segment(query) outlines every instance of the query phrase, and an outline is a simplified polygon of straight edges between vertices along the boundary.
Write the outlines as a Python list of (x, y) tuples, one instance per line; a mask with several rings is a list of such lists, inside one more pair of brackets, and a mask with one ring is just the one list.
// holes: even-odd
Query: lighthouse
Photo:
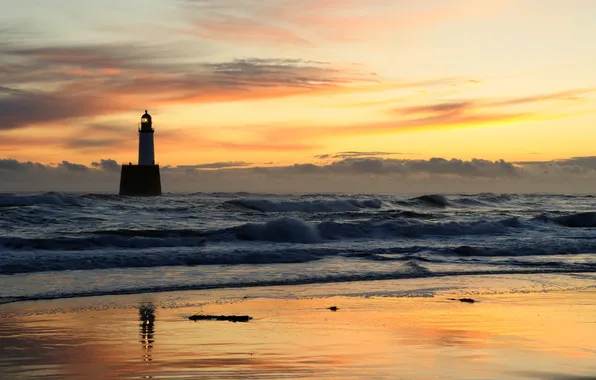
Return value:
[(120, 195), (139, 196), (157, 196), (161, 195), (161, 186), (159, 166), (155, 164), (154, 135), (153, 123), (151, 115), (145, 109), (145, 113), (141, 117), (141, 121), (138, 130), (139, 139), (138, 158), (138, 165), (132, 165), (132, 163), (126, 165), (122, 165), (121, 171), (120, 188)]

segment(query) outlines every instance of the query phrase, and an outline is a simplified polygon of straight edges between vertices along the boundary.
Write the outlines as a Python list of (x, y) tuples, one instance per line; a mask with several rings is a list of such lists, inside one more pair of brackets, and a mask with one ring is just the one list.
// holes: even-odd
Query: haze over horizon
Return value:
[(154, 116), (157, 161), (162, 167), (164, 191), (429, 192), (590, 192), (596, 184), (596, 112), (596, 52), (593, 48), (595, 2), (588, 0), (483, 0), (431, 0), (420, 2), (393, 0), (308, 0), (300, 2), (285, 0), (157, 0), (103, 1), (26, 0), (4, 3), (0, 25), (0, 191), (116, 191), (120, 164), (137, 161), (137, 125), (145, 108)]

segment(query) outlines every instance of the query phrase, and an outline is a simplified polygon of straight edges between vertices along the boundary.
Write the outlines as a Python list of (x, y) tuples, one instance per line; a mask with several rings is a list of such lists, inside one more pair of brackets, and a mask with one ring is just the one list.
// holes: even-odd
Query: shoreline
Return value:
[(468, 272), (464, 271), (458, 271), (439, 273), (430, 273), (426, 275), (401, 273), (374, 274), (374, 278), (363, 276), (357, 276), (335, 279), (331, 282), (326, 279), (306, 279), (302, 281), (295, 279), (289, 283), (283, 280), (263, 281), (258, 283), (244, 282), (212, 285), (192, 284), (166, 286), (158, 288), (145, 288), (123, 289), (100, 291), (87, 291), (78, 293), (62, 294), (43, 294), (31, 296), (16, 296), (11, 300), (10, 296), (0, 299), (0, 311), (2, 306), (16, 303), (61, 300), (84, 298), (151, 294), (202, 291), (223, 291), (239, 289), (290, 287), (333, 286), (346, 283), (353, 284), (376, 282), (398, 282), (410, 280), (431, 281), (444, 278), (446, 282), (457, 282), (457, 278), (492, 277), (496, 276), (513, 277), (528, 275), (533, 277), (542, 276), (566, 276), (585, 275), (591, 278), (591, 286), (596, 287), (596, 272), (592, 269), (570, 271), (564, 270), (546, 270), (542, 271), (532, 270), (523, 270), (515, 271), (505, 270)]
[[(371, 379), (456, 379), (579, 379), (596, 373), (596, 349), (592, 346), (596, 338), (596, 276), (572, 275), (509, 276), (475, 276), (452, 278), (426, 278), (349, 283), (169, 292), (22, 302), (0, 305), (0, 372), (12, 379), (84, 379), (141, 378), (228, 379), (232, 378)], [(192, 322), (188, 318), (193, 314), (219, 316), (251, 316), (249, 322), (207, 321)], [(475, 299), (474, 303), (458, 301), (463, 297)]]

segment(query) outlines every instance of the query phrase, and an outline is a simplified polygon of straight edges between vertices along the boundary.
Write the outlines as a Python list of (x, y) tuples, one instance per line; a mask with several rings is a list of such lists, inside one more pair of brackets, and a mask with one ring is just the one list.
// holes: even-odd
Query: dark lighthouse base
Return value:
[(120, 184), (120, 195), (135, 196), (159, 196), (162, 194), (161, 189), (161, 183), (160, 178), (159, 165), (122, 165)]

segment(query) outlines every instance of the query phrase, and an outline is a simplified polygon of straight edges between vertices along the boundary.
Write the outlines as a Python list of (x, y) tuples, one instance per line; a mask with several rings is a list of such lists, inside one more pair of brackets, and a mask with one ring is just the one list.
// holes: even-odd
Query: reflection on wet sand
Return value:
[[(575, 293), (484, 297), (483, 302), (471, 305), (451, 302), (440, 297), (420, 299), (340, 297), (330, 299), (250, 299), (232, 303), (218, 302), (202, 306), (202, 312), (213, 314), (251, 314), (256, 318), (247, 323), (216, 321), (189, 322), (187, 316), (199, 311), (192, 307), (173, 309), (159, 307), (159, 330), (156, 329), (158, 300), (152, 303), (135, 301), (129, 308), (105, 310), (23, 315), (3, 318), (0, 310), (0, 374), (9, 379), (72, 379), (194, 378), (217, 379), (250, 378), (299, 378), (308, 379), (331, 378), (422, 379), (433, 378), (486, 379), (580, 378), (596, 371), (593, 343), (596, 339), (596, 309), (593, 292)], [(339, 305), (336, 313), (328, 310), (329, 305)]]
[[(148, 304), (142, 304), (139, 308), (140, 330), (141, 340), (140, 340), (143, 350), (142, 360), (149, 365), (152, 360), (152, 352), (154, 340), (155, 328), (155, 306), (150, 303)], [(151, 375), (144, 375), (141, 377), (145, 379), (154, 378)]]

